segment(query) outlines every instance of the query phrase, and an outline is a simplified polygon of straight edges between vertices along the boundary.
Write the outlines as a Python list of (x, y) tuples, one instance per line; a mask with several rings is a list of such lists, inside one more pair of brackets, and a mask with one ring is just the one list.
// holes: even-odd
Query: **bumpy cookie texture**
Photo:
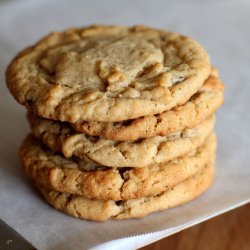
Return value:
[(26, 173), (38, 183), (43, 186), (56, 191), (80, 195), (91, 199), (112, 200), (125, 200), (160, 194), (180, 182), (200, 171), (209, 160), (214, 157), (216, 146), (216, 141), (215, 134), (211, 134), (208, 138), (203, 146), (195, 150), (184, 157), (180, 157), (168, 163), (155, 164), (144, 168), (134, 168), (130, 169), (118, 168), (119, 169), (105, 168), (101, 169), (100, 166), (92, 165), (92, 169), (87, 162), (84, 166), (80, 166), (75, 162), (65, 159), (61, 156), (52, 154), (49, 150), (43, 149), (40, 143), (32, 137), (28, 137), (23, 144), (20, 150), (20, 155), (22, 163)]
[(122, 141), (128, 141), (137, 140), (141, 138), (150, 138), (158, 135), (163, 136), (188, 128), (194, 127), (213, 114), (222, 103), (223, 101), (223, 94), (224, 88), (215, 69), (213, 69), (212, 73), (199, 90), (184, 104), (173, 108), (158, 115), (146, 116), (132, 120), (128, 120), (121, 122), (108, 123), (92, 121), (93, 122), (81, 121), (71, 124), (76, 131), (88, 134), (94, 136), (98, 136), (107, 139)]
[(103, 221), (110, 219), (117, 219), (140, 218), (150, 213), (166, 209), (186, 203), (192, 200), (208, 189), (213, 180), (214, 174), (214, 162), (211, 160), (204, 168), (193, 176), (178, 184), (174, 187), (158, 195), (116, 202), (111, 200), (107, 201), (93, 200), (70, 194), (53, 191), (38, 185), (39, 189), (47, 201), (54, 207), (72, 216), (88, 220)]
[(56, 152), (62, 152), (65, 157), (69, 158), (73, 156), (79, 159), (90, 159), (102, 165), (112, 167), (143, 167), (151, 164), (164, 162), (185, 154), (202, 145), (208, 135), (212, 131), (214, 124), (214, 116), (212, 116), (194, 128), (183, 130), (167, 136), (158, 136), (141, 140), (128, 142), (121, 142), (103, 139), (86, 135), (82, 133), (77, 133), (66, 123), (59, 122), (29, 115), (29, 119), (34, 136), (39, 139), (52, 150)]
[(185, 103), (198, 89), (209, 76), (211, 69), (208, 55), (201, 46), (191, 39), (178, 34), (139, 26), (130, 28), (114, 26), (94, 26), (81, 29), (72, 29), (59, 33), (52, 33), (32, 47), (21, 52), (12, 62), (6, 71), (7, 85), (16, 99), (34, 113), (42, 117), (75, 123), (81, 121), (117, 122), (160, 113), (173, 107)]

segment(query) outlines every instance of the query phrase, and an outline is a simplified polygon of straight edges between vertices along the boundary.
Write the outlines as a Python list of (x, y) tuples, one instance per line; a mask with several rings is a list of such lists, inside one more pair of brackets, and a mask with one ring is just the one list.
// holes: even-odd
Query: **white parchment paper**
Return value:
[[(96, 0), (77, 1), (47, 0), (39, 1), (6, 1), (0, 2), (0, 106), (0, 217), (23, 236), (39, 249), (87, 249), (91, 248), (100, 249), (130, 249), (137, 248), (169, 235), (248, 202), (250, 198), (250, 168), (249, 164), (250, 152), (250, 58), (250, 1), (172, 1), (156, 0), (152, 1), (134, 0), (121, 1), (111, 0), (100, 1)], [(53, 30), (61, 30), (68, 27), (88, 25), (93, 23), (134, 25), (132, 24), (144, 24), (184, 33), (197, 39), (209, 51), (214, 66), (218, 67), (222, 78), (226, 86), (225, 103), (218, 113), (216, 127), (219, 139), (216, 180), (212, 188), (198, 199), (184, 206), (153, 214), (139, 220), (113, 221), (102, 223), (82, 221), (65, 215), (53, 209), (44, 202), (22, 170), (18, 158), (18, 148), (22, 140), (28, 131), (28, 126), (25, 120), (25, 109), (16, 103), (5, 87), (4, 74), (5, 69), (11, 58), (21, 49), (34, 42), (42, 36)]]

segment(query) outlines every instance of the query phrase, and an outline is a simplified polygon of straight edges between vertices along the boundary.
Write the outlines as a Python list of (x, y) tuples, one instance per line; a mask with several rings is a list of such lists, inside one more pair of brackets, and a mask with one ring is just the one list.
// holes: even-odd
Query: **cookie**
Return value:
[(209, 133), (213, 130), (214, 122), (214, 117), (212, 116), (194, 128), (183, 130), (167, 136), (158, 136), (137, 141), (121, 142), (103, 139), (86, 135), (82, 133), (76, 133), (69, 124), (61, 122), (46, 119), (29, 115), (29, 119), (34, 136), (40, 140), (54, 152), (62, 152), (66, 158), (75, 157), (81, 160), (87, 158), (92, 160), (103, 166), (116, 167), (143, 167), (152, 164), (164, 162), (185, 154), (203, 144)]
[(200, 88), (197, 93), (192, 96), (185, 104), (176, 107), (157, 115), (145, 116), (132, 120), (128, 120), (120, 122), (108, 123), (92, 121), (93, 122), (81, 121), (70, 125), (77, 131), (94, 136), (99, 136), (106, 139), (125, 141), (137, 140), (141, 138), (150, 138), (158, 135), (163, 136), (188, 128), (193, 128), (215, 112), (222, 103), (223, 101), (223, 92), (224, 88), (215, 69), (213, 69), (212, 73)]
[(92, 26), (87, 28), (71, 29), (61, 32), (52, 33), (31, 47), (23, 51), (13, 59), (6, 72), (6, 82), (11, 92), (18, 102), (24, 105), (35, 114), (45, 118), (71, 122), (85, 121), (117, 122), (137, 118), (142, 116), (158, 114), (186, 102), (199, 88), (208, 77), (211, 71), (211, 67), (208, 55), (201, 46), (190, 38), (175, 33), (139, 26), (130, 28), (117, 26)]
[(55, 208), (67, 214), (78, 218), (97, 221), (105, 221), (109, 219), (119, 219), (140, 218), (150, 213), (163, 210), (180, 205), (181, 205), (190, 201), (202, 194), (212, 183), (214, 175), (214, 164), (212, 160), (200, 171), (196, 174), (164, 192), (158, 195), (123, 201), (116, 201), (109, 200), (107, 201), (88, 199), (81, 196), (58, 192), (45, 188), (38, 184), (38, 188), (43, 195), (47, 202)]
[(105, 168), (95, 164), (87, 163), (80, 165), (73, 161), (54, 154), (50, 151), (42, 148), (41, 144), (31, 136), (26, 139), (20, 150), (20, 156), (25, 172), (38, 183), (48, 188), (59, 192), (63, 192), (80, 195), (91, 199), (112, 200), (126, 200), (146, 196), (155, 195), (160, 193), (189, 177), (193, 175), (203, 167), (214, 155), (216, 147), (216, 141), (215, 134), (211, 134), (206, 141), (204, 145), (185, 156), (177, 158), (167, 163), (156, 164), (141, 168)]

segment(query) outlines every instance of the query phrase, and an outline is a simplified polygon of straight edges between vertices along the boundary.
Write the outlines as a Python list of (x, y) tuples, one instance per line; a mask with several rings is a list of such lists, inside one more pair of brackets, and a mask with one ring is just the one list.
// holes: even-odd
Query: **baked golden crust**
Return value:
[(99, 136), (106, 139), (121, 141), (128, 141), (137, 140), (141, 138), (150, 138), (158, 135), (162, 136), (166, 135), (189, 128), (193, 128), (203, 121), (208, 117), (214, 113), (223, 102), (223, 95), (224, 87), (214, 68), (212, 73), (200, 88), (185, 104), (172, 108), (171, 110), (165, 111), (160, 114), (141, 117), (133, 120), (129, 120), (120, 122), (108, 123), (94, 121), (90, 122), (84, 121), (80, 121), (71, 125), (76, 131), (88, 134), (94, 136)]
[(183, 130), (167, 136), (158, 136), (137, 141), (121, 142), (103, 139), (96, 137), (92, 137), (82, 133), (77, 133), (66, 123), (55, 121), (33, 116), (30, 113), (29, 119), (34, 136), (40, 140), (53, 151), (62, 153), (67, 159), (73, 156), (79, 159), (90, 159), (103, 166), (116, 167), (143, 167), (151, 164), (155, 164), (168, 161), (185, 154), (202, 145), (209, 134), (213, 130), (214, 124), (214, 116), (212, 116), (195, 127), (191, 129)]
[(12, 62), (9, 66), (6, 73), (7, 85), (18, 102), (24, 105), (35, 114), (47, 118), (75, 123), (84, 120), (88, 121), (117, 122), (149, 115), (158, 114), (175, 106), (185, 103), (198, 89), (209, 76), (211, 69), (209, 58), (206, 52), (201, 46), (191, 39), (178, 34), (140, 26), (130, 28), (117, 26), (92, 26), (87, 28), (77, 29), (72, 29), (59, 33), (52, 33), (33, 46), (21, 52)]
[(214, 164), (213, 159), (200, 171), (193, 176), (176, 185), (176, 186), (158, 195), (145, 197), (124, 201), (120, 201), (116, 202), (112, 200), (105, 201), (89, 199), (76, 195), (58, 192), (47, 189), (38, 184), (38, 188), (48, 202), (50, 204), (55, 208), (62, 211), (67, 214), (78, 218), (97, 221), (105, 221), (109, 219), (119, 219), (140, 218), (150, 213), (163, 210), (186, 203), (192, 200), (208, 189), (212, 182), (214, 177)]
[(203, 168), (206, 163), (214, 156), (216, 148), (216, 139), (214, 134), (210, 134), (204, 145), (185, 156), (177, 158), (172, 161), (165, 163), (151, 165), (143, 168), (133, 168), (127, 169), (121, 168), (117, 169), (113, 168), (101, 168), (97, 165), (90, 167), (86, 165), (81, 166), (72, 160), (68, 160), (59, 155), (54, 155), (51, 151), (44, 149), (40, 143), (31, 136), (25, 140), (20, 150), (20, 156), (25, 172), (38, 183), (48, 188), (59, 192), (63, 192), (80, 195), (91, 199), (112, 200), (127, 200), (145, 196), (149, 196), (158, 194), (173, 186), (196, 173)]

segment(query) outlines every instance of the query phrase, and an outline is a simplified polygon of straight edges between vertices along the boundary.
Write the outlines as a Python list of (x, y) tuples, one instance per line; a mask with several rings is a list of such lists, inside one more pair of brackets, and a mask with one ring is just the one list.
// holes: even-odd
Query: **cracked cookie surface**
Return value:
[(93, 163), (87, 163), (80, 165), (73, 161), (68, 160), (45, 149), (43, 149), (40, 143), (32, 137), (28, 137), (20, 149), (20, 155), (22, 163), (26, 173), (38, 183), (48, 188), (59, 192), (63, 192), (80, 195), (91, 199), (110, 200), (126, 200), (146, 196), (155, 195), (160, 193), (193, 175), (204, 167), (205, 164), (214, 156), (216, 148), (216, 141), (215, 134), (211, 134), (202, 146), (184, 156), (173, 160), (167, 163), (155, 164), (142, 168), (105, 168)]
[(118, 219), (140, 218), (150, 213), (163, 210), (187, 203), (200, 195), (210, 187), (214, 177), (214, 162), (213, 159), (200, 171), (193, 176), (187, 179), (173, 187), (158, 195), (145, 197), (123, 201), (116, 202), (112, 200), (104, 201), (85, 198), (81, 196), (58, 192), (50, 190), (38, 184), (38, 188), (46, 200), (50, 204), (55, 208), (67, 214), (78, 218), (97, 221), (105, 221), (111, 219)]
[(106, 139), (121, 141), (128, 141), (137, 140), (141, 138), (150, 138), (159, 135), (163, 136), (188, 128), (194, 127), (200, 123), (216, 111), (223, 101), (223, 94), (224, 88), (215, 69), (213, 69), (212, 73), (209, 77), (194, 95), (184, 104), (173, 108), (160, 114), (141, 117), (133, 120), (129, 120), (121, 122), (108, 123), (92, 121), (94, 122), (80, 121), (71, 125), (76, 131), (88, 134), (94, 136), (99, 136)]
[(160, 136), (134, 141), (122, 142), (110, 140), (102, 139), (98, 137), (93, 137), (82, 133), (78, 133), (73, 130), (69, 124), (33, 116), (30, 113), (29, 119), (34, 136), (40, 140), (53, 151), (62, 153), (67, 158), (74, 157), (81, 160), (90, 159), (103, 166), (116, 167), (143, 167), (152, 164), (164, 162), (168, 161), (185, 154), (202, 145), (209, 134), (213, 130), (214, 124), (214, 116), (210, 117), (194, 128), (176, 132), (167, 136)]
[(209, 76), (211, 69), (209, 58), (204, 49), (197, 43), (190, 38), (175, 33), (139, 26), (130, 28), (117, 26), (92, 26), (87, 28), (77, 29), (70, 29), (63, 32), (54, 32), (43, 39), (33, 46), (21, 52), (8, 67), (6, 74), (7, 85), (18, 102), (24, 105), (35, 114), (47, 118), (75, 123), (84, 120), (88, 121), (115, 122), (136, 118), (147, 115), (158, 114), (175, 106), (185, 103), (198, 89)]

